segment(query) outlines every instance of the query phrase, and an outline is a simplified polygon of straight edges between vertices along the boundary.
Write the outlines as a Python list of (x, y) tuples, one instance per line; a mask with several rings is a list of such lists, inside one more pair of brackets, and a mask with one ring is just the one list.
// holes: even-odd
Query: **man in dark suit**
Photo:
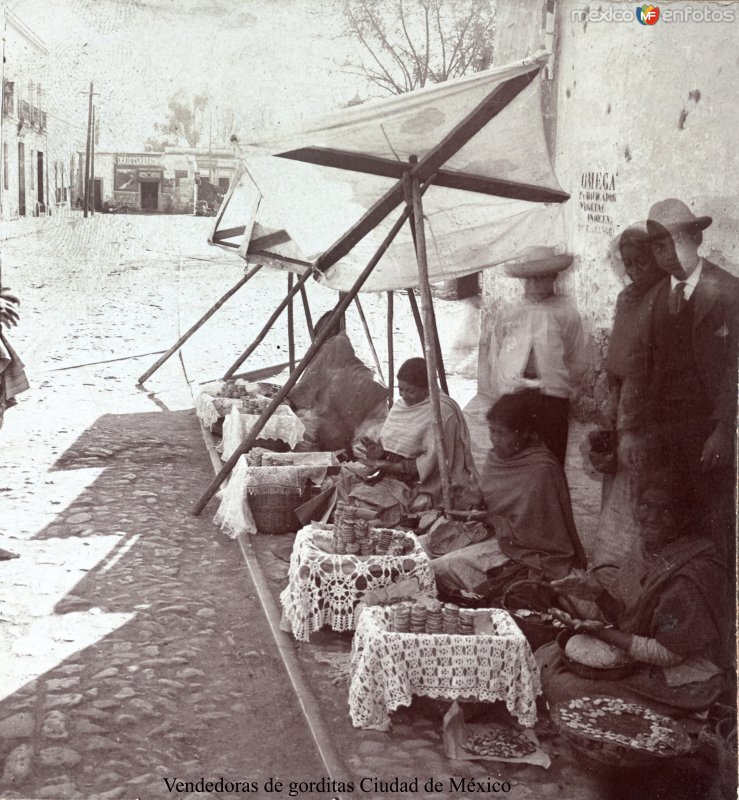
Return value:
[(631, 432), (645, 429), (656, 445), (657, 458), (672, 471), (707, 533), (723, 544), (726, 556), (733, 562), (734, 522), (734, 443), (737, 408), (737, 343), (739, 339), (739, 279), (698, 255), (703, 230), (713, 222), (709, 216), (696, 217), (684, 202), (673, 198), (653, 204), (646, 223), (656, 264), (670, 275), (656, 285), (645, 300), (648, 311), (633, 362), (633, 373), (639, 389), (625, 419), (621, 440), (621, 456), (633, 464), (641, 457)]

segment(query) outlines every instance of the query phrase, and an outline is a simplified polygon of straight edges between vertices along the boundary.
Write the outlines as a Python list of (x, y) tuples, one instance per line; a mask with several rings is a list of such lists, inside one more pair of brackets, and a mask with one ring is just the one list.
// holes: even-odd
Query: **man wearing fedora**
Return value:
[(503, 338), (497, 360), (497, 387), (500, 395), (513, 393), (526, 389), (536, 389), (540, 392), (538, 434), (564, 468), (569, 427), (570, 402), (575, 396), (587, 368), (585, 345), (580, 316), (568, 298), (555, 294), (554, 285), (558, 274), (572, 264), (573, 255), (556, 255), (549, 248), (533, 248), (526, 256), (507, 263), (506, 274), (524, 281), (524, 295), (521, 302), (511, 309), (503, 325)]
[(665, 458), (707, 530), (726, 546), (725, 554), (733, 563), (734, 519), (733, 486), (733, 449), (737, 408), (737, 344), (739, 337), (739, 279), (698, 255), (704, 230), (713, 222), (709, 216), (696, 217), (684, 202), (672, 198), (653, 204), (646, 224), (656, 265), (669, 274), (651, 290), (646, 300), (647, 311), (631, 369), (639, 387), (635, 403), (625, 418), (621, 442), (621, 457), (632, 463), (640, 458), (631, 432), (643, 425), (656, 434), (658, 456)]

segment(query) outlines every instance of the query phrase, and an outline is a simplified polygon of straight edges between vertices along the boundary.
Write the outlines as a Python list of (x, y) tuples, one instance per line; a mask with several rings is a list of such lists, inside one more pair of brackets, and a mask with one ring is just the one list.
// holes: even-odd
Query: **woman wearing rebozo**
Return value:
[(598, 579), (600, 572), (571, 575), (552, 584), (572, 597), (596, 602), (613, 627), (600, 620), (573, 622), (577, 632), (585, 635), (581, 645), (601, 653), (598, 643), (589, 642), (588, 636), (610, 646), (617, 659), (621, 650), (639, 664), (633, 673), (617, 680), (586, 680), (569, 671), (555, 643), (540, 648), (536, 655), (542, 666), (542, 685), (549, 704), (578, 697), (600, 694), (621, 697), (630, 701), (646, 699), (656, 711), (674, 716), (707, 710), (730, 686), (730, 671), (733, 666), (735, 644), (732, 634), (731, 594), (723, 565), (712, 543), (699, 535), (690, 510), (681, 505), (681, 493), (668, 474), (654, 473), (645, 476), (638, 507), (644, 553), (624, 563), (607, 592)]
[[(441, 479), (434, 437), (426, 362), (420, 358), (412, 358), (403, 363), (397, 374), (400, 398), (391, 409), (381, 431), (379, 443), (365, 436), (361, 443), (366, 453), (362, 459), (364, 467), (348, 466), (343, 468), (339, 483), (340, 498), (364, 507), (385, 525), (395, 525), (405, 518), (441, 505)], [(447, 395), (440, 393), (441, 418), (446, 455), (451, 476), (452, 502), (455, 509), (471, 509), (481, 502), (480, 481), (471, 455), (469, 431), (460, 406)]]

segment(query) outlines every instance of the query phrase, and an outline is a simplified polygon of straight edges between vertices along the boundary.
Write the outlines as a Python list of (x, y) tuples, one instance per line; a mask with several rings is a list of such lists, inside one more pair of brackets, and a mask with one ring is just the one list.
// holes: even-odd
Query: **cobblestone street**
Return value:
[[(222, 536), (212, 522), (215, 502), (197, 519), (189, 511), (214, 473), (191, 404), (198, 382), (218, 377), (259, 328), (284, 290), (283, 275), (261, 274), (154, 376), (143, 391), (134, 387), (137, 376), (229, 287), (241, 275), (241, 262), (206, 245), (209, 220), (186, 217), (96, 217), (55, 218), (37, 230), (5, 231), (2, 279), (20, 295), (22, 320), (10, 339), (26, 362), (32, 388), (6, 416), (2, 437), (0, 545), (21, 557), (0, 563), (0, 659), (4, 665), (0, 703), (0, 796), (22, 798), (93, 798), (174, 797), (164, 778), (264, 781), (268, 778), (316, 780), (325, 774), (236, 543)], [(499, 769), (490, 763), (450, 762), (443, 757), (439, 705), (420, 702), (396, 714), (391, 734), (353, 730), (346, 710), (346, 687), (335, 683), (321, 656), (349, 650), (348, 637), (321, 634), (308, 645), (294, 645), (337, 748), (351, 776), (500, 776), (512, 782), (511, 798), (597, 798), (592, 778), (580, 770), (562, 741), (543, 730), (542, 746), (553, 757), (553, 768)], [(284, 584), (293, 536), (255, 538), (257, 556), (275, 598)], [(571, 480), (579, 524), (592, 525), (599, 488), (577, 470), (577, 449), (573, 441)], [(460, 305), (441, 302), (438, 310), (451, 368), (455, 367), (454, 345), (464, 338)], [(409, 312), (396, 310), (396, 362), (416, 352), (415, 332)], [(285, 360), (285, 330), (277, 325), (251, 367)], [(362, 299), (382, 354), (383, 297)], [(311, 284), (314, 319), (335, 301), (335, 294)], [(451, 391), (465, 404), (474, 394), (474, 382), (455, 372)], [(350, 334), (366, 364), (372, 361), (357, 321), (349, 318)], [(299, 352), (308, 339), (300, 333)]]

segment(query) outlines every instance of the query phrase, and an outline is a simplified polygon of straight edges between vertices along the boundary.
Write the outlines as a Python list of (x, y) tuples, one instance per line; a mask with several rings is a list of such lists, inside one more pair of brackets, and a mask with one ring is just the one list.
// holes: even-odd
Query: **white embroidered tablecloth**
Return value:
[[(234, 406), (241, 412), (257, 403), (261, 403), (266, 406), (269, 402), (271, 396), (265, 393), (258, 383), (251, 383), (240, 379), (235, 381), (214, 381), (203, 385), (195, 401), (196, 414), (207, 427), (216, 423), (218, 419), (227, 415)], [(247, 395), (235, 398), (225, 396), (227, 387), (231, 384), (241, 387)]]
[(532, 727), (536, 720), (536, 697), (541, 691), (539, 671), (529, 644), (509, 614), (501, 609), (479, 610), (491, 615), (496, 634), (457, 635), (396, 633), (388, 631), (392, 611), (390, 607), (374, 606), (362, 610), (352, 644), (352, 677), (349, 694), (350, 713), (354, 727), (385, 730), (390, 726), (389, 714), (401, 706), (410, 705), (413, 695), (447, 699), (473, 698), (485, 702), (504, 701), (508, 710), (523, 726)]
[(363, 556), (330, 554), (318, 547), (313, 540), (316, 534), (330, 536), (329, 532), (308, 525), (297, 533), (291, 557), (287, 586), (280, 595), (283, 611), (283, 629), (291, 631), (295, 639), (309, 641), (310, 634), (328, 625), (335, 631), (348, 631), (354, 628), (355, 607), (366, 590), (385, 587), (399, 578), (417, 577), (421, 592), (436, 596), (436, 587), (429, 559), (412, 535), (406, 534), (414, 543), (413, 551), (406, 555), (377, 555)]
[[(287, 443), (292, 450), (303, 438), (305, 427), (303, 423), (287, 405), (280, 405), (275, 411), (259, 434), (258, 438), (265, 439), (278, 439)], [(225, 418), (223, 428), (223, 460), (227, 460), (246, 438), (251, 428), (259, 420), (259, 415), (242, 413), (234, 406), (229, 415)]]
[[(226, 535), (235, 538), (242, 533), (257, 533), (258, 529), (249, 505), (249, 493), (272, 487), (276, 493), (302, 492), (308, 480), (319, 486), (325, 478), (329, 467), (337, 463), (332, 452), (315, 452), (302, 454), (294, 453), (278, 454), (300, 463), (293, 465), (258, 467), (249, 465), (247, 454), (241, 456), (231, 474), (228, 483), (221, 493), (221, 502), (213, 521), (219, 525)], [(270, 455), (279, 456), (275, 453)]]

